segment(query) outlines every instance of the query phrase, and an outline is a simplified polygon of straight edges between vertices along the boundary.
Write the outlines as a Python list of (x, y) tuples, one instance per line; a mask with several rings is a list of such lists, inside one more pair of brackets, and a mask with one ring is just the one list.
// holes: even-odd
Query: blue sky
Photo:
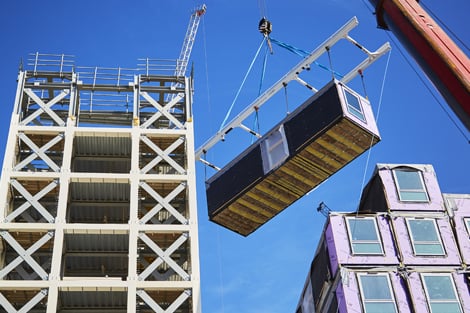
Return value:
[[(377, 124), (383, 140), (370, 151), (358, 158), (315, 190), (307, 195), (248, 237), (244, 238), (207, 221), (204, 180), (214, 172), (198, 163), (197, 170), (201, 265), (202, 307), (204, 312), (214, 313), (276, 313), (293, 312), (300, 295), (325, 219), (314, 210), (322, 200), (334, 211), (355, 211), (364, 179), (368, 180), (376, 163), (424, 163), (434, 165), (443, 193), (470, 193), (470, 135), (453, 115), (447, 106), (393, 35), (378, 29), (368, 1), (265, 0), (266, 9), (264, 13), (273, 23), (272, 37), (307, 51), (312, 50), (352, 17), (357, 16), (359, 24), (350, 35), (370, 50), (374, 50), (387, 41), (391, 41), (392, 47), (388, 69), (382, 89), (388, 55), (379, 60), (364, 73), (366, 92), (376, 113), (380, 107)], [(3, 112), (0, 116), (0, 148), (5, 146), (16, 87), (16, 76), (20, 59), (33, 52), (74, 54), (77, 64), (85, 66), (121, 67), (136, 67), (137, 58), (146, 57), (176, 59), (179, 55), (191, 10), (203, 2), (195, 1), (54, 1), (27, 1), (4, 1), (0, 6), (0, 36), (2, 51), (0, 62), (0, 93)], [(256, 28), (261, 14), (258, 1), (207, 0), (207, 14), (201, 23), (191, 58), (195, 67), (194, 123), (197, 148), (218, 130), (262, 39)], [(470, 2), (462, 0), (421, 0), (422, 4), (430, 9), (468, 46), (470, 42), (468, 19)], [(287, 104), (283, 92), (272, 99), (274, 104), (259, 113), (260, 131), (266, 131), (285, 115), (286, 105), (292, 110), (309, 96), (305, 89), (289, 85)], [(300, 57), (274, 45), (274, 55), (269, 54), (262, 89), (267, 88), (300, 61)], [(207, 160), (222, 166), (249, 145), (252, 139), (242, 132), (234, 132), (227, 140), (209, 152)], [(261, 58), (256, 61), (232, 112), (232, 117), (257, 97), (261, 78)], [(331, 63), (337, 72), (354, 67), (358, 51), (348, 44), (340, 44), (331, 51)], [(320, 68), (313, 68), (307, 81), (319, 89), (329, 80), (329, 74)], [(357, 91), (364, 93), (360, 79), (350, 84)], [(323, 56), (318, 62), (328, 66), (329, 59)]]

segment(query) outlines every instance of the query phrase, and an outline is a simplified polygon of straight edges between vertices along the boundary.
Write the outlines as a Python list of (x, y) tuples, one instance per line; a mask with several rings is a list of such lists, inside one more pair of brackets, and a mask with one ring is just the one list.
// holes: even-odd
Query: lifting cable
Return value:
[(365, 86), (365, 82), (363, 73), (362, 69), (359, 69), (358, 72), (360, 75), (363, 89), (364, 93), (366, 99), (369, 100), (368, 98), (367, 91)]
[[(263, 64), (262, 68), (261, 75), (258, 92), (258, 97), (261, 93), (264, 80), (267, 62), (267, 59), (269, 46), (267, 46), (265, 50), (265, 56), (264, 54)], [(253, 128), (257, 130), (255, 131), (259, 134), (260, 133), (259, 118), (258, 110), (259, 109), (255, 108), (255, 116)], [(254, 138), (252, 137), (251, 143), (255, 142), (254, 141)], [(252, 135), (255, 137), (257, 136)]]
[(283, 84), (284, 88), (285, 99), (286, 107), (286, 115), (289, 115), (290, 114), (289, 109), (288, 97), (287, 88), (287, 83), (285, 83)]
[[(330, 68), (333, 69), (332, 62), (330, 51), (330, 47), (328, 46), (324, 48), (326, 49), (329, 61), (329, 64)], [(335, 77), (333, 70), (332, 70), (331, 74), (332, 74), (332, 78), (334, 81)]]
[(455, 38), (467, 51), (470, 51), (470, 47), (454, 32), (448, 26), (428, 7), (422, 2), (419, 4), (434, 18), (443, 26), (443, 28)]
[[(360, 202), (366, 179), (367, 170), (369, 166), (370, 157), (375, 134), (371, 137), (370, 145), (368, 151), (361, 184), (361, 187), (359, 191), (359, 196), (357, 201), (357, 205), (355, 217), (357, 218), (359, 215), (359, 208)], [(391, 54), (391, 50), (388, 55), (381, 87), (377, 111), (375, 115), (375, 121), (377, 125), (381, 108), (381, 106), (383, 97), (383, 93), (390, 60)], [(354, 226), (351, 230), (351, 235), (354, 236), (356, 229), (357, 224), (354, 222)], [(361, 75), (361, 78), (363, 78), (362, 70), (359, 70), (359, 74)], [(350, 259), (351, 255), (350, 253), (347, 258)]]
[(266, 39), (266, 37), (263, 37), (263, 39), (253, 59), (243, 80), (229, 109), (219, 129), (219, 131), (221, 131), (227, 121), (228, 118), (240, 93), (253, 66), (255, 62)]
[[(388, 56), (384, 72), (384, 74), (381, 87), (377, 111), (375, 115), (375, 121), (377, 125), (378, 123), (383, 98), (383, 94), (385, 85), (386, 77), (388, 72), (389, 62), (390, 64), (391, 50), (388, 54)], [(362, 180), (361, 187), (359, 191), (358, 204), (356, 211), (357, 215), (359, 211), (359, 207), (362, 191), (364, 188), (366, 177), (368, 167), (374, 139), (374, 134), (371, 139), (370, 145), (368, 151)], [(360, 74), (363, 79), (363, 74), (361, 69), (359, 73)], [(365, 85), (364, 88), (365, 90)]]
[[(271, 42), (272, 42), (281, 47), (287, 50), (304, 58), (310, 55), (310, 53), (304, 50), (298, 48), (289, 44), (282, 42), (274, 38), (270, 37)], [(335, 71), (331, 68), (329, 68), (315, 61), (314, 60), (314, 64), (323, 69), (329, 72), (333, 73), (334, 76), (342, 78), (344, 77), (343, 75)]]
[(388, 32), (385, 33), (398, 49), (399, 52), (410, 68), (415, 74), (422, 84), (427, 90), (432, 97), (441, 108), (442, 110), (447, 116), (450, 121), (468, 144), (470, 144), (470, 137), (467, 136), (464, 129), (462, 129), (456, 121), (454, 117), (448, 112), (442, 102), (436, 95), (429, 85), (422, 76), (424, 76), (417, 72), (416, 66), (412, 65), (409, 59), (402, 50), (400, 46)]

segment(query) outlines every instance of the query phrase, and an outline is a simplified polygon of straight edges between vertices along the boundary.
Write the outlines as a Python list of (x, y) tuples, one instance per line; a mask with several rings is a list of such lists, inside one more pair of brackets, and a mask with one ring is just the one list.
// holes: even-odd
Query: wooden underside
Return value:
[(247, 236), (328, 178), (375, 144), (380, 140), (378, 136), (356, 125), (346, 118), (342, 118), (340, 121), (309, 144), (303, 147), (290, 159), (250, 188), (234, 201), (212, 218), (213, 221), (242, 235)]

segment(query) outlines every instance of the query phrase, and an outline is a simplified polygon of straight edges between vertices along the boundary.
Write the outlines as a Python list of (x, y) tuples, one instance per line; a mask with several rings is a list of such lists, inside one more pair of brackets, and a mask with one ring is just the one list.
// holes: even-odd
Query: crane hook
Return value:
[(273, 54), (273, 52), (271, 42), (269, 36), (269, 35), (272, 31), (272, 25), (270, 21), (265, 17), (263, 17), (259, 22), (258, 29), (263, 35), (266, 38), (269, 49), (271, 54)]

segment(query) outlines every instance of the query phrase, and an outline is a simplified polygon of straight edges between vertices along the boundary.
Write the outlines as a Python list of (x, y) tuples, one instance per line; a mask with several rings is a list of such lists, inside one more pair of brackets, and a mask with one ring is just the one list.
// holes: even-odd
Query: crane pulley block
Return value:
[(264, 17), (260, 20), (258, 27), (259, 31), (265, 36), (269, 36), (269, 35), (272, 31), (272, 26), (271, 22)]

